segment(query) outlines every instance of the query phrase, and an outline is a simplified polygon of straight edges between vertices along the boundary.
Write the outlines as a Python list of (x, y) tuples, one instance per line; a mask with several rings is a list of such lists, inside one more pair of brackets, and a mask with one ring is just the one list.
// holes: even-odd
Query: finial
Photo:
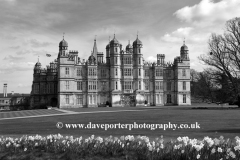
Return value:
[(183, 45), (185, 45), (185, 36), (184, 38)]
[(94, 41), (96, 41), (97, 34), (96, 36), (95, 34), (95, 38)]
[(38, 63), (39, 61), (39, 54), (38, 56)]
[(137, 32), (137, 40), (138, 38), (138, 30)]
[(130, 45), (130, 41), (129, 39), (129, 43)]
[(109, 42), (110, 44), (110, 40), (111, 36), (109, 36)]
[(64, 41), (64, 37), (65, 33), (63, 31), (63, 39)]

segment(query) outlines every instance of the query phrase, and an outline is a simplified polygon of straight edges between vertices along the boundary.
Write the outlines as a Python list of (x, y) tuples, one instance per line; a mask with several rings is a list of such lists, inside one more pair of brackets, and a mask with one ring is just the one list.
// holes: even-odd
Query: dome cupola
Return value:
[(115, 35), (114, 33), (114, 37), (110, 42), (110, 46), (120, 45), (119, 44), (119, 43), (117, 39), (116, 40)]
[(183, 47), (182, 45), (180, 50), (183, 51), (188, 51), (188, 48), (185, 44), (184, 42)]
[(64, 38), (59, 44), (59, 47), (68, 47), (68, 44), (66, 40), (65, 42)]
[(141, 48), (143, 44), (142, 43), (139, 39), (137, 34), (137, 38), (133, 43), (133, 47), (136, 48)]

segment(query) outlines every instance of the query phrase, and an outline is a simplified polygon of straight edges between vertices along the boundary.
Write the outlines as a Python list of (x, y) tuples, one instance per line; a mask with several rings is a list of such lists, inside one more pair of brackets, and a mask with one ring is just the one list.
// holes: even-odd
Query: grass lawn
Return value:
[[(186, 108), (182, 109), (178, 109), (169, 107), (171, 108), (158, 109), (154, 108), (150, 109), (136, 108), (127, 108), (130, 109), (136, 109), (137, 111), (130, 111), (107, 113), (97, 113), (77, 114), (47, 117), (30, 118), (6, 120), (0, 120), (0, 136), (4, 136), (19, 137), (23, 135), (34, 135), (38, 134), (42, 135), (57, 134), (59, 133), (63, 135), (83, 136), (85, 137), (93, 135), (105, 137), (111, 135), (115, 136), (128, 135), (145, 135), (151, 138), (154, 138), (163, 135), (165, 139), (175, 139), (180, 136), (188, 136), (191, 138), (197, 138), (202, 139), (205, 135), (213, 138), (222, 135), (226, 138), (233, 138), (236, 136), (240, 136), (240, 110), (236, 109), (224, 110), (206, 110)], [(170, 123), (182, 124), (180, 123), (189, 124), (199, 122), (201, 129), (178, 129), (174, 130), (170, 129), (165, 130), (159, 129), (154, 130), (146, 129), (133, 129), (130, 131), (127, 129), (109, 129), (106, 131), (102, 129), (67, 129), (65, 128), (59, 129), (55, 126), (57, 122), (62, 122), (63, 124), (74, 123), (88, 124), (89, 122), (99, 124), (113, 124), (115, 123), (130, 124), (135, 122), (139, 124), (162, 124), (172, 122)], [(88, 108), (84, 111), (96, 111), (111, 110), (111, 108), (108, 109), (104, 108)], [(78, 110), (71, 110), (76, 112)]]

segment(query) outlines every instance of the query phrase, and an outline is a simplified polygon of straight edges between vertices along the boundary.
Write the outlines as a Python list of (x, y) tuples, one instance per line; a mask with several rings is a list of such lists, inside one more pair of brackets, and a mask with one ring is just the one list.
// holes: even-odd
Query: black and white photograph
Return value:
[(240, 23), (240, 0), (0, 0), (0, 156), (0, 160), (234, 160), (240, 160)]

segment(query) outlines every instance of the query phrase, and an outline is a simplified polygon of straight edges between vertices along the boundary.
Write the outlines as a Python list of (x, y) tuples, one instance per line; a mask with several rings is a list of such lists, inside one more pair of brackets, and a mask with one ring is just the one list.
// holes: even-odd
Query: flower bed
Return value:
[(187, 137), (180, 137), (173, 141), (165, 142), (162, 136), (151, 142), (147, 136), (128, 136), (114, 137), (110, 136), (106, 138), (96, 137), (93, 135), (85, 140), (82, 137), (76, 138), (69, 136), (64, 137), (59, 134), (57, 135), (50, 135), (46, 137), (43, 137), (39, 135), (33, 136), (23, 136), (23, 137), (14, 139), (9, 137), (5, 138), (0, 138), (0, 159), (42, 159), (61, 159), (82, 159), (80, 158), (89, 159), (107, 159), (126, 159), (133, 160), (131, 159), (142, 160), (157, 160), (161, 159), (168, 160), (192, 160), (196, 159), (207, 160), (216, 159), (220, 160), (231, 159), (240, 159), (240, 138), (236, 136), (235, 140), (224, 139), (223, 137), (212, 139), (206, 136), (203, 140), (191, 139)]

